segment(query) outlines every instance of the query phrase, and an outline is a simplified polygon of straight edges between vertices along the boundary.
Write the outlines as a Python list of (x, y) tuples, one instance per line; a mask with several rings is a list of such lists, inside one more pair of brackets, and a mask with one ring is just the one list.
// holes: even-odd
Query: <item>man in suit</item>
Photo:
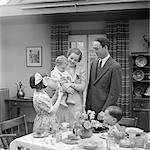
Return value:
[(97, 114), (99, 119), (101, 116), (106, 108), (111, 105), (116, 105), (117, 100), (119, 97), (121, 89), (121, 67), (119, 63), (117, 62), (110, 56), (109, 51), (109, 46), (110, 44), (108, 39), (104, 37), (103, 38), (99, 38), (94, 41), (93, 41), (92, 45), (98, 58), (98, 59), (93, 61), (91, 64), (89, 82), (87, 92), (86, 103), (85, 110), (92, 110), (96, 112), (96, 116)]

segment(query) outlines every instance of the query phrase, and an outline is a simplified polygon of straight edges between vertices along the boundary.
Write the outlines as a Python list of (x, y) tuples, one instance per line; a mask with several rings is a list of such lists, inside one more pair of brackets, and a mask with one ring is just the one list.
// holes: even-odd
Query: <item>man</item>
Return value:
[(98, 118), (101, 118), (101, 116), (106, 108), (111, 105), (116, 105), (117, 100), (119, 97), (119, 96), (121, 89), (121, 66), (113, 59), (112, 58), (109, 53), (109, 46), (110, 44), (108, 39), (104, 37), (103, 38), (99, 38), (94, 41), (93, 42), (93, 48), (95, 51), (98, 58), (98, 60), (93, 61), (91, 65), (89, 82), (87, 92), (86, 104), (85, 109), (87, 110), (91, 110), (95, 111), (98, 116)]

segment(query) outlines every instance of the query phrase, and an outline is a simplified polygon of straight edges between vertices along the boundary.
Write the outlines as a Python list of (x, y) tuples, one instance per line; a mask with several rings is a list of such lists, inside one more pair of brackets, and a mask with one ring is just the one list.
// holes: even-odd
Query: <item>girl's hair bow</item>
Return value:
[(44, 78), (40, 75), (42, 74), (36, 73), (35, 73), (35, 85), (39, 84), (43, 79)]

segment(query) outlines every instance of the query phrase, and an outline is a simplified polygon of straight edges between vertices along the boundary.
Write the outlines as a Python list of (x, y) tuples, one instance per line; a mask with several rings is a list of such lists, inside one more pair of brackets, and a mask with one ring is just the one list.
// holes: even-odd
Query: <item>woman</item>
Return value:
[(53, 80), (46, 76), (44, 75), (45, 76), (40, 75), (42, 74), (36, 73), (30, 77), (30, 86), (32, 89), (36, 89), (34, 90), (33, 99), (33, 103), (35, 110), (37, 114), (34, 121), (33, 131), (35, 131), (40, 128), (45, 128), (43, 129), (49, 130), (54, 127), (52, 126), (55, 125), (57, 121), (56, 117), (56, 113), (60, 104), (61, 99), (63, 95), (63, 93), (61, 89), (56, 90), (54, 96), (50, 99), (49, 95), (45, 92), (45, 88), (48, 86), (53, 89), (57, 89), (58, 88)]
[(86, 74), (83, 68), (82, 68), (77, 64), (81, 61), (82, 57), (82, 53), (79, 49), (75, 48), (69, 50), (67, 54), (68, 60), (67, 71), (69, 74), (72, 81), (72, 83), (66, 83), (65, 86), (66, 88), (70, 87), (74, 89), (73, 90), (68, 92), (72, 92), (72, 101), (73, 99), (75, 103), (74, 104), (68, 103), (68, 107), (67, 108), (61, 105), (60, 106), (57, 113), (58, 119), (60, 123), (65, 122), (73, 123), (72, 122), (74, 121), (75, 113), (78, 112), (82, 112), (83, 100), (83, 92), (85, 88), (86, 80)]

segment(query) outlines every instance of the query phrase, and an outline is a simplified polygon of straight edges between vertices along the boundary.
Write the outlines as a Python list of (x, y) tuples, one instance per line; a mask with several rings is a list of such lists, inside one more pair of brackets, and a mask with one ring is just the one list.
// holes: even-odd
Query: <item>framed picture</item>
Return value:
[(42, 65), (42, 47), (40, 46), (33, 46), (31, 47), (27, 47), (26, 50), (26, 63), (27, 67), (41, 67)]

